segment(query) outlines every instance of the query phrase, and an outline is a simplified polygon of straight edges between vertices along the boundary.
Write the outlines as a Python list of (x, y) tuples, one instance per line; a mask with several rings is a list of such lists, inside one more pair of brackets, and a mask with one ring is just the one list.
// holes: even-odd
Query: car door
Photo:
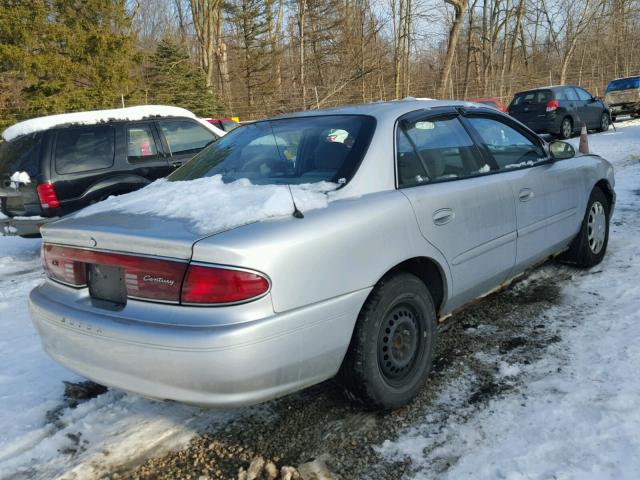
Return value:
[(499, 175), (490, 175), (498, 167), (487, 164), (470, 136), (461, 123), (456, 111), (436, 115), (420, 113), (399, 118), (396, 134), (397, 174), (398, 188), (409, 200), (414, 210), (422, 235), (444, 255), (448, 262), (452, 277), (452, 292), (449, 308), (455, 308), (492, 289), (504, 281), (514, 265), (516, 250), (516, 224), (514, 204), (510, 185), (504, 182)]
[(575, 89), (579, 97), (584, 103), (584, 111), (585, 121), (589, 128), (598, 128), (600, 125), (600, 120), (604, 107), (602, 102), (593, 97), (590, 93), (583, 89), (575, 87)]
[(191, 119), (185, 118), (172, 118), (170, 119), (160, 119), (156, 121), (158, 127), (164, 138), (164, 143), (170, 156), (170, 163), (173, 169), (177, 168), (190, 159), (206, 146), (217, 138), (213, 133), (197, 122)]
[(503, 173), (502, 177), (511, 187), (516, 205), (517, 231), (517, 246), (516, 265), (519, 270), (523, 270), (562, 248), (576, 232), (579, 199), (581, 194), (580, 176), (575, 174), (575, 169), (569, 162), (551, 160), (542, 141), (506, 118), (493, 117), (486, 115), (469, 114), (464, 118), (485, 149)]
[(579, 118), (580, 116), (578, 127), (581, 127), (583, 122), (587, 125), (588, 128), (592, 128), (596, 126), (595, 121), (593, 110), (591, 107), (592, 101), (592, 97), (588, 93), (581, 89), (577, 87), (572, 87), (579, 99), (578, 103), (579, 107)]
[(127, 161), (135, 173), (150, 180), (154, 180), (165, 176), (169, 174), (171, 170), (169, 162), (169, 157), (164, 152), (154, 122), (134, 122), (127, 124), (125, 128), (127, 151)]

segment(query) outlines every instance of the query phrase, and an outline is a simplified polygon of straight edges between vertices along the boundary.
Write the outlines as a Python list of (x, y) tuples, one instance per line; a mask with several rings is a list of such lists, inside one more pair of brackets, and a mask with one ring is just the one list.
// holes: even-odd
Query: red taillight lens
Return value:
[(37, 185), (37, 191), (40, 202), (43, 208), (59, 208), (60, 204), (56, 193), (53, 185), (49, 182)]
[(549, 101), (546, 105), (546, 112), (552, 112), (556, 111), (559, 106), (559, 104), (558, 100), (554, 100), (556, 99)]
[(46, 244), (43, 247), (43, 264), (48, 276), (54, 280), (74, 286), (81, 287), (87, 284), (86, 271), (87, 264), (95, 264), (119, 267), (123, 269), (124, 279), (128, 296), (147, 300), (179, 303), (183, 277), (187, 267), (187, 263), (177, 261), (157, 259), (105, 252), (98, 252), (68, 247)]
[(186, 304), (226, 304), (242, 302), (254, 299), (267, 293), (270, 287), (269, 281), (263, 276), (255, 272), (197, 265), (190, 265), (186, 275), (182, 290), (181, 303)]

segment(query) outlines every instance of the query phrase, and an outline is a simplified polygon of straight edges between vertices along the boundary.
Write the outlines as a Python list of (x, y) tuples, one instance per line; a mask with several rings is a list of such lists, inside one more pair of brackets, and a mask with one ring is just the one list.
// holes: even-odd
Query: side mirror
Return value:
[(551, 156), (554, 160), (560, 160), (572, 158), (575, 156), (575, 151), (574, 147), (570, 144), (566, 142), (560, 141), (554, 141), (549, 144), (549, 149)]

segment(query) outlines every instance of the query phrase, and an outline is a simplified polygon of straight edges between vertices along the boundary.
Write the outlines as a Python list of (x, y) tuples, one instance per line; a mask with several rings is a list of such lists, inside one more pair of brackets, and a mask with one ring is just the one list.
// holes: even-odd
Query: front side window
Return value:
[(235, 129), (210, 146), (168, 177), (170, 181), (185, 180), (217, 175), (221, 175), (223, 181), (230, 182), (244, 178), (255, 184), (300, 184), (326, 181), (344, 184), (351, 179), (364, 157), (375, 128), (375, 121), (372, 117), (357, 115), (325, 115), (264, 121), (248, 124)]
[(508, 125), (493, 118), (472, 117), (467, 120), (478, 133), (500, 168), (505, 169), (519, 168), (527, 166), (532, 166), (547, 159), (543, 149), (520, 132)]
[(113, 127), (108, 125), (77, 127), (60, 130), (57, 136), (55, 151), (55, 168), (58, 173), (65, 174), (103, 169), (113, 166), (115, 145), (115, 131)]
[(400, 120), (396, 135), (396, 144), (398, 172), (398, 183), (400, 187), (412, 186), (439, 181), (465, 178), (476, 175), (489, 172), (491, 168), (478, 158), (475, 145), (457, 118), (411, 121)]
[(166, 139), (172, 155), (189, 154), (194, 154), (198, 152), (208, 144), (217, 138), (213, 133), (202, 126), (192, 121), (186, 120), (173, 119), (169, 120), (158, 120), (158, 123)]
[(147, 124), (140, 124), (127, 127), (128, 147), (128, 160), (132, 163), (139, 163), (154, 160), (158, 158), (158, 153), (151, 129), (151, 126)]

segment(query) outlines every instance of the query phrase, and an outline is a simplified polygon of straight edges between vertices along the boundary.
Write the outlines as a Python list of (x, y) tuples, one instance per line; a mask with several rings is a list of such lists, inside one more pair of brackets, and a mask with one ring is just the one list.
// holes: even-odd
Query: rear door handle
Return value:
[(436, 211), (433, 215), (433, 220), (434, 224), (439, 226), (447, 224), (455, 218), (455, 214), (453, 210), (449, 208), (444, 208)]
[(534, 195), (533, 191), (532, 190), (528, 188), (523, 188), (519, 193), (519, 200), (522, 202), (526, 202), (530, 200)]

